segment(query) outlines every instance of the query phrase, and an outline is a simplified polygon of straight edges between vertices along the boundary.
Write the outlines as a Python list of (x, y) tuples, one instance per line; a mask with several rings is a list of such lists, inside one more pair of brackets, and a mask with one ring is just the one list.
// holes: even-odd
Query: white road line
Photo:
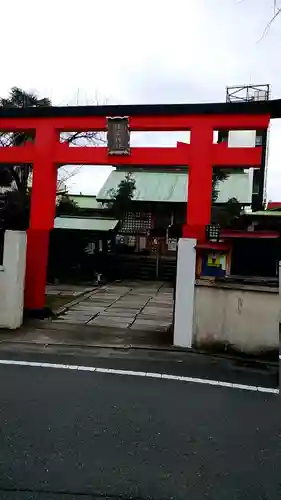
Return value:
[(223, 387), (243, 390), (266, 393), (279, 394), (279, 390), (278, 389), (233, 383), (207, 379), (189, 377), (185, 376), (179, 376), (167, 374), (156, 373), (137, 371), (113, 369), (87, 366), (47, 363), (11, 360), (0, 360), (0, 365), (12, 365), (33, 367), (63, 369), (67, 370), (92, 372), (110, 374), (143, 377), (186, 382), (202, 384)]

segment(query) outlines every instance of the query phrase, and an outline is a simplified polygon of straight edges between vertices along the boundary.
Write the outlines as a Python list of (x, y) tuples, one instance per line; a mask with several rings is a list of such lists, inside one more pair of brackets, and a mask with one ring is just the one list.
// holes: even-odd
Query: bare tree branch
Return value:
[[(19, 228), (28, 227), (31, 188), (32, 182), (32, 164), (16, 165), (2, 165), (0, 169), (0, 186), (3, 187), (2, 194), (2, 198), (5, 197), (7, 208), (5, 215), (8, 226)], [(48, 107), (52, 105), (50, 100), (47, 98), (40, 99), (35, 93), (25, 91), (17, 87), (13, 87), (10, 92), (8, 98), (0, 98), (0, 106), (8, 108), (43, 107)], [(80, 146), (89, 147), (96, 147), (105, 143), (105, 138), (103, 132), (91, 131), (75, 131), (64, 134), (61, 134), (60, 141), (68, 143), (70, 147)], [(35, 136), (35, 131), (30, 131), (8, 132), (0, 132), (0, 147), (23, 146), (27, 141), (34, 142)], [(57, 185), (57, 193), (60, 198), (64, 197), (67, 191), (66, 182), (80, 171), (81, 166), (77, 166), (74, 169), (66, 166), (60, 166)]]
[(73, 177), (80, 171), (81, 167), (81, 165), (80, 165), (75, 168), (71, 170), (71, 171), (66, 168), (63, 166), (59, 168), (57, 186), (57, 195), (60, 195), (66, 192), (66, 182)]
[(278, 7), (277, 9), (276, 3), (275, 1), (274, 6), (274, 8), (275, 12), (273, 16), (270, 20), (265, 27), (262, 35), (258, 43), (262, 41), (268, 33), (271, 27), (271, 26), (278, 16), (280, 15), (281, 11), (281, 7)]
[(62, 143), (68, 143), (74, 146), (98, 146), (105, 143), (104, 133), (100, 132), (81, 131), (79, 132), (70, 132), (62, 133), (60, 139)]

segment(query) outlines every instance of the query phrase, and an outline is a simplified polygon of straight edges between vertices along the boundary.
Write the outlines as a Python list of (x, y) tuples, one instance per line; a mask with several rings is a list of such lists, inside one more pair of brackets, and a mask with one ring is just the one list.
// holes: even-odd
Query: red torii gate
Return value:
[[(186, 222), (183, 229), (183, 236), (195, 238), (202, 243), (205, 238), (205, 228), (210, 222), (212, 191), (212, 167), (261, 167), (262, 148), (228, 148), (227, 143), (213, 144), (213, 130), (267, 130), (271, 115), (265, 114), (233, 113), (237, 105), (231, 103), (228, 114), (218, 114), (202, 111), (190, 113), (191, 105), (164, 105), (159, 113), (159, 106), (117, 106), (65, 108), (34, 108), (18, 110), (5, 110), (0, 112), (0, 130), (10, 132), (29, 130), (35, 130), (35, 141), (18, 147), (0, 148), (0, 163), (12, 164), (29, 163), (33, 164), (33, 177), (30, 222), (28, 232), (25, 295), (25, 308), (30, 309), (42, 309), (45, 305), (45, 289), (48, 258), (49, 234), (54, 224), (58, 167), (63, 164), (130, 165), (188, 166), (189, 177), (188, 188), (188, 206)], [(129, 116), (130, 131), (191, 131), (190, 144), (177, 143), (177, 147), (168, 148), (142, 147), (132, 147), (128, 156), (119, 156), (109, 155), (107, 147), (70, 147), (65, 143), (60, 143), (60, 132), (89, 131), (107, 131), (107, 116)]]

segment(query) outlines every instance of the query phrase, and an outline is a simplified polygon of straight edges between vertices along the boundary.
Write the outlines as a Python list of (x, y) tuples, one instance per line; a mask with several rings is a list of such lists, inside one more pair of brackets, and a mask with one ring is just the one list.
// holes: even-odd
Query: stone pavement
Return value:
[(75, 298), (78, 297), (83, 294), (93, 290), (93, 287), (88, 287), (76, 285), (66, 285), (61, 284), (57, 285), (47, 285), (46, 288), (46, 295), (49, 296), (67, 296)]
[(165, 283), (159, 282), (146, 282), (124, 281), (119, 284), (115, 283), (92, 290), (92, 295), (89, 291), (82, 300), (68, 308), (51, 323), (85, 325), (96, 327), (116, 328), (133, 331), (149, 331), (166, 332), (171, 328), (173, 317), (173, 289)]

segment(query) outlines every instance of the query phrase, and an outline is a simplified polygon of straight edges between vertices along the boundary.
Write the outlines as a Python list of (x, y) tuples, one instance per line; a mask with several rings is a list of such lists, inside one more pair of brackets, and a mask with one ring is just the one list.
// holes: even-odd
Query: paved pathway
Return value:
[(92, 294), (87, 294), (85, 298), (62, 314), (54, 322), (63, 323), (116, 328), (147, 331), (151, 330), (156, 331), (167, 331), (170, 327), (172, 323), (173, 311), (173, 289), (166, 284), (161, 282), (123, 282), (119, 284), (115, 283), (93, 290)]
[(88, 287), (77, 285), (65, 285), (59, 284), (61, 285), (47, 285), (46, 288), (46, 295), (51, 296), (67, 296), (75, 298), (89, 291), (93, 290), (93, 287)]

